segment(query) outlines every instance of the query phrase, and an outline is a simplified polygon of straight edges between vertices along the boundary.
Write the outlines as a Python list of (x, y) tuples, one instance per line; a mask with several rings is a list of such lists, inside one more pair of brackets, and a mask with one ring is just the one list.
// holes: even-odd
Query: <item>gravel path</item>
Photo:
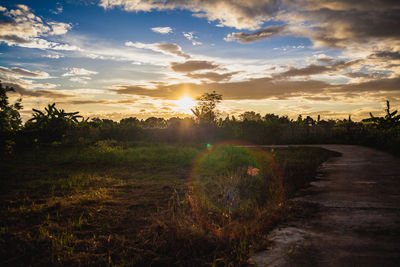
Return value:
[(249, 261), (258, 266), (400, 266), (400, 159), (383, 152), (360, 146), (338, 145), (317, 145), (325, 148), (342, 153), (342, 157), (330, 159), (321, 166), (316, 181), (311, 183), (311, 187), (302, 192), (294, 201), (305, 201), (320, 204), (322, 209), (319, 214), (311, 219), (291, 222), (275, 229), (270, 236), (273, 245), (265, 250), (255, 254)]

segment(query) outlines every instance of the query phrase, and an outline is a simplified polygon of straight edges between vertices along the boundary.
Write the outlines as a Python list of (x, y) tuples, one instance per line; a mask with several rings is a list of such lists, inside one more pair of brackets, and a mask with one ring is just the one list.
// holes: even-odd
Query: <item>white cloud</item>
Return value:
[(57, 7), (54, 9), (50, 10), (50, 12), (57, 15), (62, 13), (63, 11), (63, 6), (61, 4), (57, 3)]
[(41, 56), (44, 57), (53, 59), (57, 59), (65, 57), (63, 56), (65, 55), (57, 54), (49, 54)]
[(148, 44), (139, 42), (133, 42), (127, 41), (129, 42), (125, 42), (125, 46), (138, 48), (141, 49), (147, 49), (165, 54), (169, 55), (173, 55), (183, 57), (187, 59), (191, 57), (190, 56), (184, 53), (179, 45), (172, 43), (165, 43), (167, 42), (161, 43), (152, 43)]
[(87, 84), (90, 79), (91, 81), (91, 77), (83, 76), (79, 76), (77, 77), (71, 77), (69, 80), (73, 82), (77, 82), (83, 84)]
[(45, 22), (39, 17), (32, 13), (29, 7), (25, 5), (16, 5), (17, 9), (8, 10), (1, 6), (0, 11), (4, 17), (9, 18), (0, 24), (0, 42), (3, 42), (10, 46), (17, 46), (29, 48), (60, 50), (66, 50), (68, 51), (79, 50), (78, 47), (60, 43), (45, 39), (50, 36), (61, 35), (66, 34), (72, 27), (70, 23), (56, 22)]
[(52, 31), (49, 33), (52, 35), (63, 35), (67, 33), (72, 27), (70, 24), (65, 23), (49, 22), (48, 24), (52, 27)]
[(156, 32), (162, 34), (166, 34), (174, 32), (173, 31), (171, 27), (155, 27), (150, 29), (154, 32)]
[(97, 74), (99, 72), (89, 70), (82, 68), (68, 68), (68, 71), (62, 75), (63, 77), (78, 76), (85, 76)]
[(200, 45), (203, 43), (196, 40), (198, 37), (194, 35), (194, 32), (183, 32), (184, 37), (192, 42), (192, 45)]

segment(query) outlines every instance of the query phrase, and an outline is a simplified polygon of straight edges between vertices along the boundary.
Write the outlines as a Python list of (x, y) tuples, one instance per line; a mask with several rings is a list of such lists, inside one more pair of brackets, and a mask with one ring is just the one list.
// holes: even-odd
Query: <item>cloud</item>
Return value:
[(83, 76), (80, 76), (76, 77), (71, 77), (69, 80), (73, 82), (77, 82), (83, 84), (87, 84), (89, 80), (90, 82), (91, 78), (92, 77)]
[(377, 42), (398, 43), (400, 32), (400, 2), (389, 0), (378, 1), (374, 0), (354, 0), (350, 1), (346, 0), (298, 0), (294, 1), (285, 1), (289, 11), (276, 16), (281, 20), (286, 22), (290, 27), (291, 31), (294, 35), (308, 37), (314, 42), (314, 46), (319, 47), (325, 46), (329, 47), (345, 49), (355, 45), (372, 46)]
[(57, 7), (54, 9), (50, 10), (50, 12), (56, 15), (61, 14), (63, 11), (63, 6), (59, 3), (57, 3)]
[(274, 35), (281, 35), (285, 34), (286, 26), (282, 25), (276, 25), (274, 26), (270, 26), (266, 27), (261, 30), (251, 33), (238, 32), (229, 34), (223, 39), (228, 42), (237, 41), (240, 43), (249, 43), (262, 40), (267, 39), (273, 36)]
[(325, 63), (332, 63), (334, 60), (334, 58), (326, 55), (324, 54), (317, 54), (319, 55), (314, 55), (314, 58), (318, 61), (316, 62)]
[(141, 11), (148, 12), (154, 10), (161, 10), (184, 9), (193, 12), (193, 16), (206, 18), (210, 21), (217, 21), (218, 25), (232, 27), (239, 29), (256, 29), (260, 27), (264, 21), (269, 20), (274, 12), (275, 14), (281, 5), (280, 1), (274, 0), (248, 0), (244, 1), (240, 0), (188, 0), (184, 1), (180, 0), (158, 1), (152, 0), (100, 0), (99, 5), (106, 9), (116, 7), (120, 7), (127, 11), (131, 11), (136, 12)]
[(25, 77), (23, 78), (40, 79), (44, 79), (51, 78), (49, 74), (45, 72), (41, 71), (31, 71), (24, 69), (15, 67), (11, 68), (8, 68), (0, 66), (0, 75), (1, 73), (3, 77), (8, 76), (17, 77), (15, 78), (20, 78)]
[(129, 41), (125, 43), (125, 46), (138, 48), (141, 49), (147, 49), (165, 54), (169, 55), (173, 55), (183, 57), (189, 60), (190, 56), (184, 53), (179, 45), (172, 43), (162, 42), (164, 43), (153, 43), (149, 44), (138, 42), (131, 42)]
[(43, 55), (43, 57), (54, 59), (57, 59), (65, 57), (63, 56), (65, 55), (57, 54), (46, 54), (48, 55)]
[(97, 74), (99, 72), (89, 70), (82, 68), (67, 68), (68, 71), (62, 75), (63, 77), (76, 76), (85, 76)]
[(181, 83), (169, 85), (167, 84), (161, 84), (155, 89), (150, 89), (140, 86), (121, 86), (116, 89), (112, 89), (119, 94), (138, 95), (169, 99), (174, 98), (178, 98), (189, 91), (192, 95), (198, 95), (215, 90), (223, 95), (223, 98), (227, 100), (252, 99), (264, 99), (269, 98), (280, 99), (284, 99), (295, 96), (299, 96), (305, 93), (314, 94), (323, 92), (325, 88), (331, 87), (327, 82), (311, 80), (305, 81), (296, 81), (278, 80), (267, 77), (265, 78), (251, 79), (247, 81), (235, 82), (226, 82), (222, 83), (208, 82), (200, 84), (188, 83)]
[(222, 81), (230, 80), (233, 75), (240, 73), (241, 72), (233, 72), (225, 73), (221, 74), (216, 72), (206, 72), (204, 73), (190, 73), (186, 74), (187, 77), (195, 79), (206, 79), (208, 80), (217, 82)]
[(320, 74), (337, 71), (348, 68), (361, 62), (361, 61), (362, 60), (358, 59), (357, 60), (345, 61), (337, 61), (330, 65), (321, 65), (311, 64), (307, 66), (302, 68), (298, 68), (292, 67), (288, 70), (287, 71), (276, 74), (275, 73), (275, 77), (285, 77), (306, 76), (315, 75)]
[(39, 97), (52, 98), (67, 97), (72, 96), (66, 94), (55, 91), (49, 90), (36, 90), (28, 89), (22, 85), (18, 83), (6, 81), (5, 81), (1, 83), (5, 86), (9, 86), (14, 88), (16, 92), (17, 93), (23, 96)]
[(351, 78), (355, 78), (372, 79), (379, 79), (384, 78), (388, 76), (388, 74), (375, 72), (368, 73), (364, 72), (348, 72), (350, 73), (345, 73), (344, 75)]
[(374, 53), (369, 56), (371, 58), (380, 58), (388, 60), (400, 60), (400, 51), (395, 51), (397, 52), (391, 51), (379, 51)]
[[(36, 80), (52, 78), (48, 73), (40, 71), (31, 71), (26, 69), (18, 68), (9, 68), (0, 66), (0, 80), (2, 84), (12, 87), (16, 90), (16, 92), (22, 95), (30, 96), (35, 97), (57, 97), (66, 96), (66, 94), (61, 93), (42, 89), (52, 89), (58, 86), (57, 84), (47, 83), (36, 83)], [(40, 90), (36, 89), (40, 88)]]
[[(400, 46), (400, 2), (391, 0), (302, 0), (189, 0), (185, 1), (179, 0), (160, 1), (150, 0), (100, 0), (99, 5), (106, 9), (116, 7), (135, 12), (142, 11), (183, 9), (192, 12), (194, 16), (218, 22), (217, 26), (225, 26), (240, 29), (255, 30), (251, 33), (238, 32), (229, 34), (225, 39), (229, 41), (235, 40), (244, 43), (262, 40), (278, 34), (283, 35), (291, 35), (309, 38), (313, 43), (315, 47), (328, 47), (346, 49), (354, 47), (356, 49), (357, 45), (372, 46), (378, 42), (384, 42), (386, 47)], [(260, 30), (263, 24), (270, 21), (284, 23), (280, 26), (269, 26)]]
[(48, 24), (51, 26), (52, 30), (49, 34), (52, 35), (63, 35), (67, 33), (71, 28), (71, 25), (66, 23), (54, 22), (49, 22)]
[(400, 94), (400, 77), (395, 77), (393, 78), (389, 78), (377, 79), (369, 81), (357, 83), (346, 84), (340, 85), (336, 85), (333, 89), (334, 92), (368, 92), (391, 91), (395, 91)]
[(279, 80), (267, 77), (263, 78), (251, 79), (247, 81), (235, 82), (206, 82), (199, 84), (191, 83), (161, 84), (152, 90), (142, 86), (120, 86), (115, 89), (110, 89), (118, 94), (127, 95), (135, 95), (166, 99), (177, 99), (185, 94), (198, 95), (215, 90), (223, 95), (223, 99), (228, 100), (241, 100), (276, 99), (283, 100), (300, 97), (306, 99), (314, 101), (325, 101), (341, 97), (344, 99), (359, 97), (365, 98), (369, 95), (373, 99), (386, 99), (388, 96), (400, 98), (400, 77), (394, 78), (377, 79), (372, 81), (343, 84), (338, 85), (316, 80)]
[(4, 7), (0, 9), (2, 16), (7, 19), (0, 21), (0, 42), (3, 42), (10, 46), (18, 46), (30, 48), (61, 50), (79, 50), (78, 47), (46, 40), (45, 37), (57, 35), (64, 35), (72, 28), (71, 24), (60, 22), (46, 22), (31, 12), (30, 8), (24, 5), (16, 5), (17, 9), (8, 10)]
[(178, 62), (171, 62), (170, 65), (171, 69), (176, 72), (182, 72), (187, 73), (196, 71), (201, 70), (215, 69), (220, 66), (209, 61), (195, 60), (190, 60), (182, 63)]
[(154, 32), (156, 32), (162, 34), (166, 34), (174, 32), (173, 31), (171, 27), (155, 27), (150, 29)]
[(184, 37), (193, 43), (191, 44), (194, 45), (202, 45), (202, 42), (195, 40), (199, 37), (195, 36), (194, 32), (183, 32)]

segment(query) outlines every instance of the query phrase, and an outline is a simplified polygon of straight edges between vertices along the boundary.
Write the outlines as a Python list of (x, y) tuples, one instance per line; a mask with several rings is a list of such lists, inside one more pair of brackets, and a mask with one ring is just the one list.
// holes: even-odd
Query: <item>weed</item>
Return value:
[(0, 238), (0, 265), (74, 265), (97, 266), (105, 265), (136, 266), (161, 265), (196, 266), (237, 266), (243, 264), (257, 247), (268, 242), (265, 236), (276, 220), (282, 203), (282, 184), (286, 191), (294, 192), (312, 178), (317, 166), (333, 154), (321, 149), (301, 148), (273, 151), (275, 152), (256, 151), (230, 146), (220, 147), (214, 146), (215, 153), (200, 154), (200, 146), (143, 145), (106, 141), (85, 147), (60, 145), (14, 154), (2, 162), (1, 196), (2, 200)]

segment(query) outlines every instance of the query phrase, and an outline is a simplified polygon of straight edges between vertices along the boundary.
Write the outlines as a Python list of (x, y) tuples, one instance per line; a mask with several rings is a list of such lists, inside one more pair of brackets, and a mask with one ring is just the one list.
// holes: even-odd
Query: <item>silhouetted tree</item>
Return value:
[(370, 118), (362, 120), (364, 121), (362, 122), (372, 122), (372, 124), (378, 128), (388, 129), (400, 124), (400, 115), (395, 115), (399, 112), (396, 110), (392, 112), (390, 110), (390, 103), (387, 99), (386, 104), (386, 110), (385, 108), (386, 115), (383, 117), (375, 117), (370, 111)]
[(270, 122), (271, 123), (279, 121), (279, 116), (272, 113), (268, 113), (264, 116), (264, 120), (267, 122)]
[(205, 93), (196, 100), (198, 100), (198, 104), (192, 109), (191, 110), (196, 117), (197, 122), (201, 124), (213, 124), (215, 125), (218, 115), (218, 111), (216, 109), (217, 104), (221, 102), (222, 100), (222, 95), (217, 93), (214, 91), (211, 93)]
[(150, 128), (164, 128), (168, 125), (167, 124), (164, 118), (150, 117), (144, 121), (144, 123), (145, 127)]
[(247, 111), (245, 112), (240, 115), (239, 114), (240, 119), (244, 121), (244, 120), (253, 121), (257, 121), (261, 120), (261, 115), (258, 113), (253, 112), (255, 111)]
[(7, 132), (19, 130), (21, 126), (21, 120), (19, 110), (23, 109), (22, 108), (21, 101), (23, 100), (19, 99), (13, 104), (9, 104), (7, 93), (10, 92), (15, 92), (14, 88), (6, 86), (4, 87), (0, 82), (0, 132)]
[(131, 125), (138, 125), (140, 122), (140, 120), (135, 117), (131, 117), (127, 118), (124, 118), (120, 120), (120, 125), (126, 126)]
[(44, 112), (33, 108), (32, 118), (28, 120), (25, 126), (28, 129), (33, 130), (38, 132), (40, 137), (41, 141), (47, 142), (54, 141), (59, 141), (66, 133), (68, 129), (79, 123), (78, 119), (83, 117), (77, 114), (80, 112), (73, 112), (67, 113), (62, 109), (58, 109), (55, 107), (56, 103), (50, 104), (46, 107)]

